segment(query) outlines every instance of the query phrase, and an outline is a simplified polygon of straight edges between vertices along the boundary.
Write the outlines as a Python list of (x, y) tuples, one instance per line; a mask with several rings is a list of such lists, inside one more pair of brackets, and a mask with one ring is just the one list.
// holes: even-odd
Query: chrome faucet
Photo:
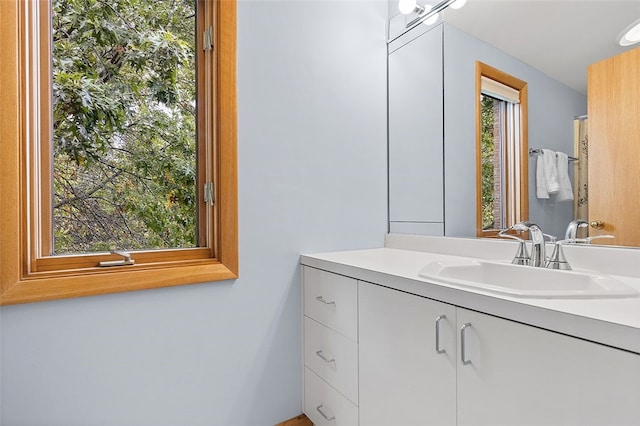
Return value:
[(575, 219), (570, 222), (566, 230), (564, 240), (570, 240), (577, 239), (577, 233), (579, 228), (584, 227), (588, 227), (589, 225), (587, 221), (579, 219)]
[[(519, 241), (519, 245), (518, 250), (512, 262), (514, 264), (527, 265), (537, 267), (544, 267), (546, 262), (545, 236), (549, 238), (551, 241), (555, 241), (555, 237), (550, 235), (544, 234), (539, 226), (530, 222), (519, 222), (512, 226), (499, 232), (497, 236), (501, 237), (514, 239)], [(526, 241), (518, 237), (507, 233), (512, 230), (519, 232), (529, 231), (530, 238), (532, 242), (532, 246), (531, 255), (527, 254)]]
[(543, 267), (546, 261), (545, 241), (544, 234), (539, 226), (535, 224), (529, 224), (528, 226), (529, 228), (530, 238), (532, 242), (532, 249), (530, 261), (530, 266), (539, 267)]

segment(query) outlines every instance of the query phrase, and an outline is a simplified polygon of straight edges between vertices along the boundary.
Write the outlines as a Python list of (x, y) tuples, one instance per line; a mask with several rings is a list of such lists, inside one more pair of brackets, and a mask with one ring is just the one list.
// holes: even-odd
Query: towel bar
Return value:
[[(531, 156), (542, 153), (542, 149), (536, 149), (530, 148), (529, 151), (529, 156)], [(579, 161), (578, 160), (578, 158), (572, 156), (568, 156), (568, 160), (571, 162)]]

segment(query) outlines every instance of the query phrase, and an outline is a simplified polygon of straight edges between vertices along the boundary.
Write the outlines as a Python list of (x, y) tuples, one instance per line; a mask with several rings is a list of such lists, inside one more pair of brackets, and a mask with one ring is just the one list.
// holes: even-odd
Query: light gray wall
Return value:
[(382, 246), (387, 226), (386, 205), (386, 1), (304, 1), (240, 1), (238, 13), (240, 280), (4, 307), (1, 311), (1, 425), (89, 426), (94, 425), (181, 425), (271, 425), (301, 412), (301, 319), (299, 253)]
[[(569, 88), (530, 66), (483, 42), (445, 23), (444, 36), (444, 56), (445, 150), (445, 236), (475, 236), (476, 187), (475, 182), (476, 165), (475, 130), (475, 62), (477, 60), (499, 69), (528, 83), (528, 124), (529, 134), (528, 143), (530, 148), (546, 148), (573, 154), (573, 117), (587, 113), (586, 96)], [(565, 228), (573, 217), (573, 203), (537, 199), (535, 195), (535, 158), (529, 158), (529, 205), (530, 219), (540, 225), (545, 232), (563, 238)], [(573, 180), (573, 166), (569, 166), (570, 176)]]

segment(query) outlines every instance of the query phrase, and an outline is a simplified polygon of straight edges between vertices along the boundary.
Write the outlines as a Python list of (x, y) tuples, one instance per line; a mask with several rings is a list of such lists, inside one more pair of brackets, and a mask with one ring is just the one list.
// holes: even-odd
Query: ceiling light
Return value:
[(459, 9), (465, 5), (467, 1), (468, 0), (457, 0), (449, 6), (453, 9)]
[(640, 42), (640, 18), (628, 26), (622, 32), (618, 37), (618, 43), (622, 46), (629, 46), (634, 44)]
[(424, 23), (427, 25), (432, 25), (438, 21), (439, 13), (450, 6), (454, 9), (458, 9), (463, 6), (467, 0), (443, 0), (433, 6), (426, 5), (424, 6), (418, 4), (416, 0), (399, 0), (398, 5), (400, 12), (404, 14), (408, 14), (417, 13), (418, 16), (408, 23), (406, 24), (406, 28), (411, 28), (420, 23)]
[(410, 14), (417, 10), (418, 8), (419, 10), (418, 5), (416, 0), (399, 0), (398, 6), (399, 10), (402, 14)]
[[(435, 13), (430, 17), (421, 22), (427, 26), (435, 24), (438, 20), (439, 16), (439, 13)], [(428, 13), (433, 7), (429, 5), (425, 5), (425, 12)]]

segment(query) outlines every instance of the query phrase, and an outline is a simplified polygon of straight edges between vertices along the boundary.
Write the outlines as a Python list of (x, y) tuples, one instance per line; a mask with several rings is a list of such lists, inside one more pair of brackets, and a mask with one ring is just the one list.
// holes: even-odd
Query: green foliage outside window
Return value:
[(196, 189), (196, 135), (195, 0), (150, 1), (146, 0), (54, 0), (52, 4), (53, 70), (53, 216), (54, 252), (58, 254), (102, 251), (113, 245), (123, 249), (196, 247), (197, 206)]
[(481, 118), (482, 124), (481, 157), (482, 174), (481, 172), (482, 210), (482, 229), (486, 230), (495, 228), (494, 224), (495, 220), (494, 215), (494, 176), (495, 172), (494, 155), (494, 99), (488, 96), (481, 96)]

